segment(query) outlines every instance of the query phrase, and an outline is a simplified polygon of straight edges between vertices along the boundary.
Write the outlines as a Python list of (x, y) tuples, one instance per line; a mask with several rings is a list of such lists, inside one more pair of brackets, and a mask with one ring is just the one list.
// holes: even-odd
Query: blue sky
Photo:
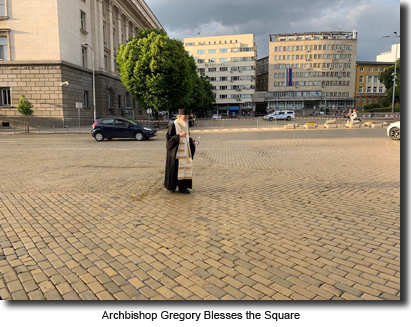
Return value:
[[(393, 31), (400, 33), (400, 1), (396, 0), (296, 0), (195, 0), (145, 0), (165, 29), (170, 37), (182, 40), (186, 37), (201, 35), (203, 36), (253, 33), (257, 40), (258, 52), (258, 59), (268, 55), (268, 35), (278, 33), (333, 31), (339, 30), (344, 31), (358, 30), (357, 61), (375, 61), (377, 55), (391, 49), (391, 44), (395, 44), (396, 40)], [(391, 35), (393, 38), (381, 38), (386, 35)]]

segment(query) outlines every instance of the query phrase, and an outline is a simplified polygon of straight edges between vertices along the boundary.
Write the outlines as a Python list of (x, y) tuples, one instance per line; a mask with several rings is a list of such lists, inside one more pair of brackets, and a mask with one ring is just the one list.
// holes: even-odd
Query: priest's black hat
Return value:
[(189, 115), (189, 111), (186, 109), (179, 109), (178, 111), (178, 115)]

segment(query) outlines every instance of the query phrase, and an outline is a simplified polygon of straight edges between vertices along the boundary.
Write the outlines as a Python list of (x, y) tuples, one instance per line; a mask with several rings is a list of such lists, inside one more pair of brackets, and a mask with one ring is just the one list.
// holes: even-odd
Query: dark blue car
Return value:
[(116, 118), (110, 117), (108, 118), (101, 118), (96, 121), (92, 126), (92, 135), (96, 141), (100, 142), (106, 139), (110, 140), (114, 138), (133, 138), (139, 141), (157, 136), (157, 131), (153, 128), (149, 127), (145, 127), (138, 124), (129, 120), (122, 118)]

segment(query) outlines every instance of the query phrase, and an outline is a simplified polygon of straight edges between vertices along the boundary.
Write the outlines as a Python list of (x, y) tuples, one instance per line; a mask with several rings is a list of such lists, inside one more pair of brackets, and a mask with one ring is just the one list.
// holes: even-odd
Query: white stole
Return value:
[[(189, 142), (189, 137), (187, 132), (187, 136), (183, 138), (180, 136), (179, 146), (178, 147), (176, 157), (179, 161), (178, 174), (178, 180), (187, 180), (185, 179), (191, 180), (193, 175), (193, 166), (192, 159)], [(173, 123), (175, 124), (176, 134), (179, 134), (184, 132), (177, 120)]]

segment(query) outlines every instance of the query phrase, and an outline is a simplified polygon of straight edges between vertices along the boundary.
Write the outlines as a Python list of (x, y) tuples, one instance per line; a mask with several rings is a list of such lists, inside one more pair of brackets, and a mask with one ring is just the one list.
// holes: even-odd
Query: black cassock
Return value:
[[(176, 129), (174, 123), (169, 126), (166, 136), (167, 142), (166, 141), (167, 156), (166, 161), (165, 176), (165, 180), (164, 185), (167, 190), (175, 190), (177, 186), (181, 190), (192, 188), (192, 180), (182, 180), (178, 181), (178, 159), (175, 159), (179, 147), (180, 135), (176, 135)], [(195, 146), (192, 137), (189, 138), (190, 147), (192, 158), (194, 158)]]

